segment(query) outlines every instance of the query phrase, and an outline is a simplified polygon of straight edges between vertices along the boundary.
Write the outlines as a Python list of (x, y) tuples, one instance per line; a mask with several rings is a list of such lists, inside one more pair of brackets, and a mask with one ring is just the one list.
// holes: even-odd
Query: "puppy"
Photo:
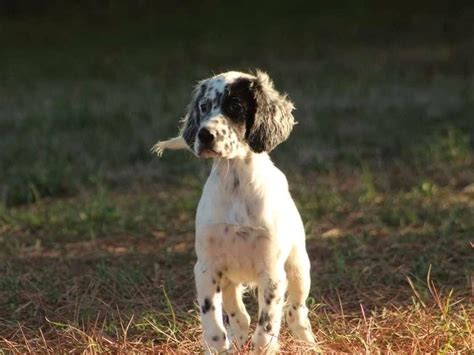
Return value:
[[(310, 264), (305, 245), (305, 234), (301, 217), (289, 192), (286, 177), (271, 161), (268, 153), (288, 137), (295, 123), (292, 114), (294, 107), (288, 97), (277, 92), (267, 74), (258, 71), (254, 74), (226, 72), (199, 82), (195, 89), (178, 137), (156, 144), (153, 150), (160, 155), (164, 149), (188, 149), (200, 158), (213, 158), (213, 166), (204, 188), (197, 210), (195, 244), (197, 259), (194, 271), (203, 332), (203, 345), (208, 353), (222, 352), (241, 347), (247, 340), (250, 318), (242, 301), (242, 293), (246, 285), (256, 285), (258, 289), (258, 324), (252, 338), (253, 348), (260, 353), (271, 353), (278, 350), (278, 339), (283, 313), (293, 335), (298, 339), (314, 344), (315, 340), (310, 325), (306, 303), (310, 288)], [(228, 324), (223, 323), (223, 310), (227, 314)]]

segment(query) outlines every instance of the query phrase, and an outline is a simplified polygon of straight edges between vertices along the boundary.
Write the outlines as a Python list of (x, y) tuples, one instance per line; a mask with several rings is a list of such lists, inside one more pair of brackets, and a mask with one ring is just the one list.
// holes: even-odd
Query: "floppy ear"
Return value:
[(247, 140), (249, 145), (253, 151), (259, 153), (264, 151), (269, 152), (279, 144), (287, 139), (295, 123), (292, 111), (294, 108), (293, 104), (286, 95), (283, 95), (276, 91), (271, 80), (267, 74), (258, 70), (255, 75), (256, 79), (251, 88), (255, 100), (256, 106), (254, 119), (247, 132)]
[(204, 81), (198, 83), (193, 91), (191, 103), (188, 106), (188, 111), (182, 121), (182, 125), (181, 127), (180, 134), (188, 145), (192, 152), (194, 148), (194, 143), (197, 132), (200, 122), (199, 100), (203, 97), (206, 90), (206, 85)]

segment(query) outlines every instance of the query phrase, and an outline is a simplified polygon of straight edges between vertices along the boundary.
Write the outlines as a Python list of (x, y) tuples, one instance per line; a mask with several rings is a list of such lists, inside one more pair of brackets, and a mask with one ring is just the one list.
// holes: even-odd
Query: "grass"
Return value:
[[(3, 210), (2, 250), (0, 294), (5, 302), (0, 315), (2, 343), (9, 351), (24, 352), (29, 348), (43, 352), (56, 349), (76, 351), (197, 351), (199, 334), (198, 317), (192, 284), (193, 250), (193, 215), (200, 187), (169, 185), (152, 189), (139, 187), (127, 192), (106, 191), (101, 185), (87, 195), (66, 199), (46, 199), (30, 205)], [(293, 177), (294, 194), (305, 220), (308, 237), (307, 247), (312, 259), (313, 281), (310, 302), (311, 316), (320, 347), (325, 351), (391, 351), (395, 352), (464, 351), (471, 349), (472, 290), (470, 285), (474, 265), (471, 246), (474, 227), (474, 199), (470, 189), (433, 185), (428, 190), (424, 182), (407, 191), (384, 189), (382, 181), (374, 182), (376, 191), (367, 199), (367, 173), (361, 170), (349, 176), (326, 174), (316, 176), (318, 188), (308, 176)], [(283, 341), (288, 353), (298, 348), (285, 331)], [(255, 300), (250, 296), (247, 300), (255, 315)]]
[[(474, 351), (473, 329), (474, 141), (474, 87), (469, 16), (410, 14), (401, 18), (385, 13), (374, 20), (368, 8), (332, 16), (334, 9), (320, 9), (317, 19), (296, 13), (288, 17), (284, 8), (276, 5), (269, 19), (254, 26), (244, 4), (229, 23), (218, 15), (230, 8), (210, 9), (206, 3), (200, 11), (216, 18), (214, 26), (205, 26), (189, 12), (185, 22), (174, 15), (134, 22), (94, 22), (85, 30), (80, 18), (62, 22), (15, 19), (4, 22), (1, 40), (0, 132), (4, 132), (0, 144), (0, 352), (26, 353), (85, 352), (199, 352), (200, 330), (192, 274), (194, 213), (209, 166), (183, 153), (168, 153), (159, 161), (147, 151), (157, 139), (173, 136), (194, 82), (216, 71), (259, 67), (269, 71), (278, 86), (287, 91), (297, 106), (296, 117), (299, 123), (288, 141), (271, 154), (286, 174), (306, 226), (308, 251), (312, 262), (311, 321), (322, 352), (446, 353)], [(282, 348), (287, 354), (307, 349), (292, 339), (283, 326)], [(256, 302), (250, 294), (245, 300), (255, 321)], [(424, 30), (414, 25), (415, 19), (423, 19)]]

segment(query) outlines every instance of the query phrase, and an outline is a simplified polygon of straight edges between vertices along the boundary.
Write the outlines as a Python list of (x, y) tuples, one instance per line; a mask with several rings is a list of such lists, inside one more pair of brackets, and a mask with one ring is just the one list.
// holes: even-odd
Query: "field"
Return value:
[[(191, 11), (140, 20), (83, 22), (80, 17), (70, 20), (9, 19), (1, 21), (0, 92), (0, 353), (198, 352), (200, 332), (192, 271), (195, 260), (193, 248), (194, 212), (210, 165), (184, 152), (166, 152), (160, 160), (148, 151), (157, 140), (174, 136), (195, 82), (221, 70), (262, 68), (274, 78), (277, 87), (287, 92), (295, 103), (297, 124), (289, 140), (273, 151), (272, 158), (288, 177), (290, 189), (305, 222), (308, 251), (312, 262), (311, 319), (320, 351), (355, 353), (469, 353), (474, 351), (474, 77), (472, 14), (460, 9), (443, 16), (435, 13), (394, 16), (383, 12), (378, 17), (368, 10), (322, 11), (316, 17), (288, 11), (276, 5), (273, 15), (256, 23), (256, 15), (244, 16), (250, 4), (234, 10), (232, 19), (220, 16), (230, 8), (213, 9), (207, 1), (199, 12), (215, 20), (204, 26)], [(282, 352), (291, 353), (308, 349), (294, 341), (283, 326)], [(255, 324), (257, 303), (251, 294), (245, 299)]]

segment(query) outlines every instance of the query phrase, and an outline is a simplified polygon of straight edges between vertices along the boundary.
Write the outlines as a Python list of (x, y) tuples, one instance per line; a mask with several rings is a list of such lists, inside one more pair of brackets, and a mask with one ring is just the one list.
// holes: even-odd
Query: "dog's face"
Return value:
[(202, 81), (196, 86), (193, 97), (183, 122), (182, 135), (188, 145), (192, 149), (196, 156), (206, 158), (217, 157), (229, 159), (246, 156), (249, 151), (259, 153), (264, 151), (269, 152), (288, 137), (294, 124), (294, 119), (291, 113), (294, 107), (287, 97), (277, 92), (267, 74), (257, 71), (255, 75), (236, 72), (223, 73)]

